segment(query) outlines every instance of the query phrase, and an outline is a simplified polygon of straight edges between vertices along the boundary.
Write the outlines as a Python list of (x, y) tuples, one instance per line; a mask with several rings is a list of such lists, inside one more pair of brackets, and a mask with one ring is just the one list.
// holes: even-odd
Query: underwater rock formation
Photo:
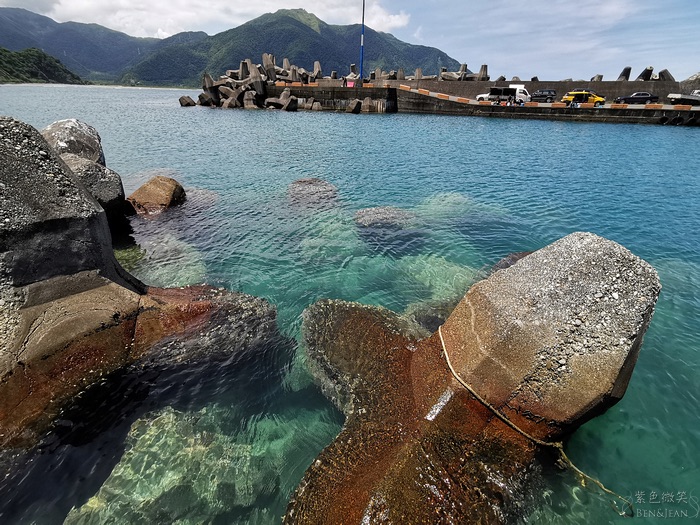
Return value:
[(327, 206), (336, 200), (338, 191), (336, 186), (324, 180), (317, 178), (304, 178), (293, 181), (289, 186), (287, 191), (287, 195), (291, 203), (295, 205), (308, 206)]
[[(520, 497), (527, 492), (529, 469), (540, 445), (495, 416), (496, 411), (523, 431), (540, 440), (555, 441), (613, 405), (624, 394), (660, 290), (659, 278), (653, 268), (618, 244), (588, 233), (573, 233), (474, 284), (441, 329), (427, 339), (417, 340), (417, 331), (398, 315), (383, 309), (338, 301), (319, 301), (304, 312), (303, 331), (311, 368), (324, 393), (348, 416), (340, 435), (311, 464), (288, 506), (284, 523), (509, 523), (520, 516)], [(482, 398), (476, 399), (463, 382)]]
[(337, 433), (338, 427), (314, 411), (301, 410), (245, 419), (238, 407), (211, 405), (194, 412), (182, 412), (169, 407), (148, 414), (133, 423), (126, 439), (126, 451), (98, 492), (81, 506), (71, 509), (64, 523), (68, 525), (91, 523), (205, 523), (258, 524), (279, 522), (279, 515), (270, 508), (270, 498), (282, 498), (293, 489), (303, 471), (289, 471), (289, 457), (304, 457), (310, 447), (320, 447)]
[(358, 210), (353, 217), (361, 236), (369, 246), (380, 252), (387, 252), (397, 255), (403, 255), (417, 252), (424, 242), (424, 232), (413, 226), (413, 222), (416, 217), (414, 213), (403, 209), (391, 206), (381, 206)]
[(358, 210), (355, 214), (355, 221), (358, 226), (365, 228), (377, 227), (396, 228), (401, 228), (406, 227), (415, 216), (412, 212), (391, 206), (381, 206)]

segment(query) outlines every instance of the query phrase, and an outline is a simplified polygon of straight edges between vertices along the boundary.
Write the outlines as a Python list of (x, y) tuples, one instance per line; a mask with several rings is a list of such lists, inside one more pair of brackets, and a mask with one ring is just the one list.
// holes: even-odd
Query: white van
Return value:
[(531, 97), (524, 84), (511, 84), (507, 87), (492, 87), (488, 95), (488, 100), (495, 102), (503, 102), (511, 99), (519, 103), (531, 102)]

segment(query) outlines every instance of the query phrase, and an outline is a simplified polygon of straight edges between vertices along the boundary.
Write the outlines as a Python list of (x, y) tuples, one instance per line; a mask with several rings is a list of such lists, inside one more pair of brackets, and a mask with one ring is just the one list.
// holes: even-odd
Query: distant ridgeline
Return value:
[(66, 68), (60, 61), (38, 49), (32, 48), (16, 52), (0, 47), (0, 83), (51, 83), (74, 84), (86, 84), (81, 78)]
[[(94, 24), (84, 24), (73, 22), (59, 23), (51, 19), (20, 8), (0, 8), (0, 46), (16, 51), (34, 47), (60, 59), (67, 67), (86, 80), (111, 83), (199, 87), (204, 71), (217, 75), (236, 66), (248, 57), (259, 57), (268, 52), (280, 59), (288, 58), (291, 62), (310, 69), (319, 60), (328, 71), (336, 70), (340, 76), (348, 74), (350, 64), (359, 62), (360, 25), (329, 25), (302, 9), (281, 10), (263, 15), (240, 26), (212, 36), (202, 32), (183, 32), (164, 39), (134, 37)], [(388, 34), (366, 28), (364, 66), (368, 72), (378, 68), (388, 70), (402, 68), (410, 72), (420, 67), (426, 75), (437, 74), (443, 67), (453, 71), (459, 68), (459, 62), (438, 49), (405, 43)]]

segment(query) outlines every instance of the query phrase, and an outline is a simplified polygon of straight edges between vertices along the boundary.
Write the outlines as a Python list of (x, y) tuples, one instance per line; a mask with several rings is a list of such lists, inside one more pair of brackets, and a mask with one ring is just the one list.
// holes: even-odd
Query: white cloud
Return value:
[[(201, 30), (214, 34), (237, 26), (261, 15), (283, 9), (303, 8), (330, 24), (360, 24), (362, 16), (362, 3), (356, 0), (350, 4), (345, 0), (308, 0), (296, 5), (276, 0), (259, 0), (252, 3), (235, 0), (219, 5), (199, 4), (193, 0), (151, 0), (147, 2), (140, 0), (111, 0), (107, 2), (91, 0), (0, 0), (0, 6), (10, 6), (21, 7), (50, 17), (59, 22), (73, 21), (87, 23), (96, 23), (135, 36), (163, 37), (187, 30)], [(407, 25), (411, 16), (402, 10), (395, 12), (388, 9), (378, 0), (368, 0), (366, 4), (365, 14), (366, 24), (376, 30), (388, 32)]]
[(391, 14), (377, 2), (370, 2), (370, 6), (366, 6), (365, 13), (365, 19), (367, 26), (378, 31), (389, 32), (397, 28), (408, 26), (410, 19), (410, 15), (401, 10), (398, 14)]
[[(692, 49), (697, 42), (697, 22), (700, 18), (700, 2), (696, 0), (675, 0), (673, 9), (652, 0), (590, 0), (578, 5), (570, 0), (529, 0), (522, 2), (499, 0), (466, 3), (462, 0), (421, 1), (411, 0), (366, 0), (366, 24), (375, 30), (388, 32), (405, 41), (439, 48), (461, 62), (469, 62), (472, 67), (487, 63), (494, 77), (499, 75), (529, 77), (533, 75), (552, 80), (565, 77), (586, 78), (600, 72), (615, 79), (624, 66), (632, 65), (633, 73), (652, 63), (659, 70), (667, 67), (678, 79), (696, 73), (697, 65), (688, 54), (679, 53), (678, 49)], [(202, 4), (192, 0), (19, 0), (0, 0), (0, 6), (22, 7), (51, 17), (60, 22), (71, 21), (100, 24), (135, 36), (165, 37), (182, 31), (203, 31), (213, 34), (235, 27), (261, 15), (281, 9), (303, 8), (330, 24), (359, 24), (362, 16), (362, 2), (358, 0), (299, 0), (299, 4), (268, 0), (249, 2), (231, 0), (217, 4)]]

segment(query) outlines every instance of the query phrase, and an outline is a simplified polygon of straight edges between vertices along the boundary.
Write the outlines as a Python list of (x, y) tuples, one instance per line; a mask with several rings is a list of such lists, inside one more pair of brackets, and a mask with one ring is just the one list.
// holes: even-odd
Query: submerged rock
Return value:
[[(539, 440), (556, 441), (619, 400), (627, 385), (660, 290), (657, 273), (649, 265), (615, 243), (590, 234), (576, 232), (473, 285), (439, 332), (420, 341), (405, 320), (385, 310), (339, 301), (319, 301), (304, 312), (303, 335), (312, 371), (323, 390), (348, 416), (342, 431), (310, 466), (288, 506), (284, 523), (333, 523), (509, 523), (522, 516), (522, 495), (527, 492), (529, 474), (538, 445), (494, 416), (493, 409)], [(456, 373), (493, 408), (483, 405), (449, 372), (441, 337)]]
[(530, 251), (523, 252), (518, 252), (512, 253), (508, 255), (500, 260), (492, 267), (491, 271), (493, 272), (511, 267), (520, 260), (532, 253), (534, 253)]
[(115, 519), (125, 523), (157, 523), (161, 522), (198, 523), (226, 514), (228, 509), (252, 507), (258, 498), (264, 498), (277, 490), (279, 478), (275, 465), (249, 443), (239, 443), (219, 431), (205, 409), (201, 413), (188, 415), (169, 408), (140, 420), (133, 425), (127, 438), (127, 451), (98, 493), (80, 508), (72, 510), (65, 520), (65, 524), (105, 523)]
[(148, 285), (165, 288), (187, 286), (201, 283), (206, 281), (206, 265), (202, 255), (196, 248), (168, 233), (157, 235), (149, 235), (138, 244), (116, 251), (115, 254), (127, 270)]
[(360, 227), (365, 228), (403, 228), (407, 226), (415, 216), (412, 212), (391, 206), (381, 206), (379, 207), (366, 208), (357, 211), (354, 216), (356, 224)]
[(337, 432), (337, 426), (323, 418), (323, 414), (304, 410), (290, 413), (255, 416), (241, 424), (242, 414), (230, 408), (212, 405), (195, 412), (180, 412), (169, 407), (147, 415), (134, 423), (126, 439), (126, 451), (98, 492), (83, 505), (70, 511), (64, 523), (68, 525), (87, 523), (241, 523), (274, 523), (280, 520), (269, 508), (271, 498), (282, 498), (293, 489), (301, 473), (289, 468), (289, 457), (305, 456), (309, 447), (319, 447)]
[(358, 210), (355, 214), (354, 219), (360, 235), (370, 247), (382, 253), (387, 252), (399, 256), (417, 252), (424, 242), (424, 232), (412, 225), (416, 215), (409, 211), (391, 206), (382, 206)]
[(305, 178), (296, 180), (290, 184), (287, 191), (287, 195), (291, 203), (296, 205), (311, 206), (326, 206), (334, 203), (337, 197), (338, 191), (337, 187), (327, 181), (317, 178)]

